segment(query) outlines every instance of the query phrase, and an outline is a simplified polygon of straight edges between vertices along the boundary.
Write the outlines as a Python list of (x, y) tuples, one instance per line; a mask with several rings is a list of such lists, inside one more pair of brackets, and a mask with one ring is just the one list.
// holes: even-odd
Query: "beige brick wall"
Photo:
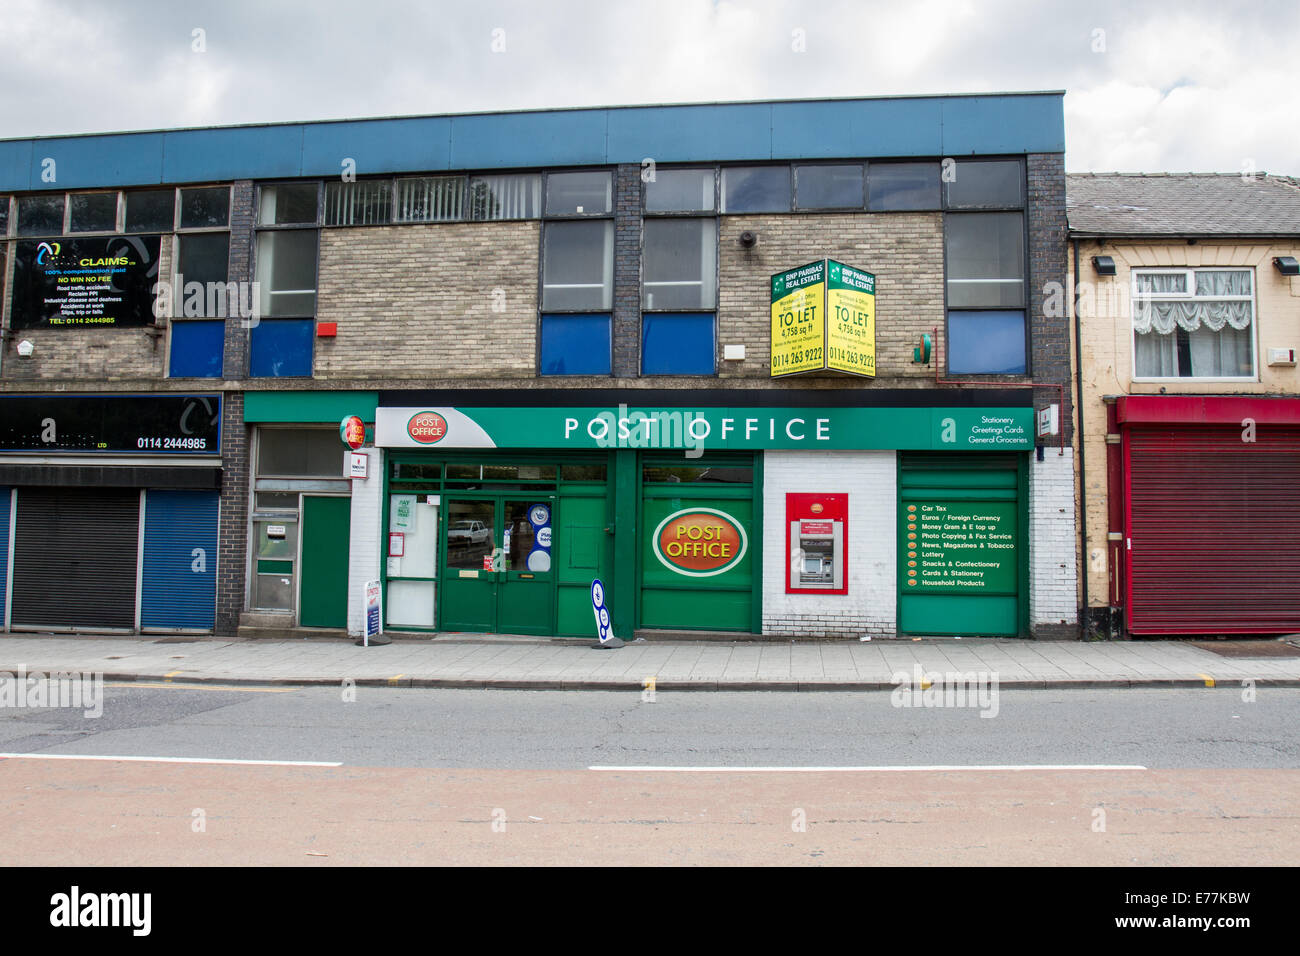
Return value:
[[(1099, 607), (1108, 604), (1109, 578), (1107, 531), (1106, 413), (1102, 397), (1132, 394), (1300, 394), (1300, 371), (1293, 367), (1270, 368), (1267, 364), (1268, 347), (1300, 347), (1300, 280), (1281, 276), (1272, 265), (1273, 256), (1300, 256), (1300, 244), (1251, 241), (1197, 242), (1194, 246), (1182, 241), (1107, 242), (1103, 248), (1095, 242), (1079, 242), (1081, 290), (1080, 315), (1085, 473), (1082, 478), (1087, 500), (1087, 553), (1083, 559), (1087, 574), (1089, 606)], [(1254, 342), (1258, 375), (1255, 381), (1170, 380), (1133, 382), (1133, 343), (1129, 292), (1133, 268), (1227, 266), (1254, 269), (1256, 296), (1256, 331)], [(1098, 278), (1090, 263), (1094, 254), (1114, 257), (1118, 274), (1113, 278)]]
[(386, 379), (473, 379), (533, 376), (536, 365), (539, 222), (501, 222), (416, 225), (325, 230), (321, 234), (317, 320), (338, 322), (337, 338), (317, 338), (315, 364), (316, 380), (372, 377)]
[[(21, 388), (21, 383), (58, 381), (62, 385), (87, 385), (164, 378), (166, 373), (166, 334), (152, 333), (144, 328), (50, 328), (17, 330), (5, 347), (0, 368), (0, 388)], [(7, 330), (10, 322), (13, 243), (9, 243), (5, 259), (5, 276), (3, 302), (3, 325)], [(162, 235), (159, 276), (169, 275), (173, 236)], [(35, 345), (30, 358), (18, 358), (16, 344), (24, 339)]]
[[(943, 233), (941, 213), (925, 213), (723, 216), (720, 231), (718, 336), (720, 373), (723, 378), (770, 378), (770, 313), (769, 276), (827, 256), (875, 274), (877, 282), (876, 307), (877, 380), (896, 386), (924, 385), (933, 381), (933, 368), (912, 364), (912, 350), (923, 333), (944, 328), (943, 299)], [(842, 388), (852, 377), (838, 373), (809, 373), (781, 379), (786, 383), (810, 385), (818, 378)], [(746, 345), (746, 360), (723, 362), (722, 346), (729, 344)], [(749, 230), (758, 233), (758, 244), (749, 250), (738, 244), (739, 233)]]

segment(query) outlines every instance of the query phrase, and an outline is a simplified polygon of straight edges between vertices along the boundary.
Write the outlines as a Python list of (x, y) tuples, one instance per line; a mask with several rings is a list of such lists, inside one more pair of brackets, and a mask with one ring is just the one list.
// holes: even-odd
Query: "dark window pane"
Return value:
[(612, 185), (611, 174), (606, 171), (593, 172), (553, 173), (548, 175), (546, 183), (546, 215), (583, 214), (601, 214), (610, 212), (612, 208)]
[(209, 188), (183, 189), (180, 192), (180, 228), (190, 228), (224, 227), (228, 225), (229, 207), (229, 187), (213, 187)]
[(897, 163), (879, 164), (873, 163), (868, 165), (868, 207), (869, 211), (936, 210), (940, 207), (940, 176), (938, 163)]
[(317, 207), (318, 187), (317, 183), (285, 184), (261, 187), (258, 224), (265, 225), (298, 224), (315, 224), (317, 220)]
[(402, 179), (397, 180), (396, 222), (444, 222), (461, 220), (464, 216), (465, 176), (443, 176)]
[(610, 315), (577, 314), (573, 315), (543, 315), (541, 321), (541, 353), (540, 370), (543, 375), (609, 375), (611, 370)]
[[(229, 233), (201, 233), (178, 236), (179, 252), (177, 257), (178, 271), (183, 278), (183, 283), (197, 282), (202, 283), (216, 282), (225, 283), (228, 278)], [(184, 295), (184, 284), (179, 293)]]
[[(250, 336), (251, 348), (250, 370), (253, 377), (287, 376), (310, 376), (312, 372), (312, 347), (315, 322), (310, 319), (263, 319), (252, 331)], [(338, 467), (341, 471), (341, 458)], [(337, 432), (334, 436), (337, 442)]]
[(642, 355), (642, 375), (712, 375), (715, 371), (715, 355), (714, 314), (648, 314), (643, 316)]
[(18, 226), (17, 235), (22, 236), (35, 236), (62, 235), (65, 198), (63, 194), (24, 197), (18, 198)]
[(222, 373), (225, 322), (218, 321), (181, 321), (171, 323), (171, 335), (169, 373), (170, 377), (197, 377), (220, 378)]
[(716, 225), (714, 219), (647, 219), (644, 224), (643, 308), (647, 310), (684, 309), (712, 309), (715, 304)]
[(788, 212), (791, 208), (791, 192), (790, 169), (785, 166), (768, 167), (740, 167), (724, 168), (722, 172), (723, 213)]
[(607, 466), (603, 464), (579, 464), (575, 465), (562, 465), (560, 473), (561, 481), (588, 481), (605, 482), (607, 478)]
[(257, 475), (283, 477), (318, 477), (331, 478), (342, 477), (344, 447), (341, 443), (337, 429), (288, 429), (264, 428), (259, 430)]
[(954, 308), (973, 308), (1024, 307), (1024, 271), (1023, 222), (1021, 213), (970, 213), (945, 216), (945, 235), (947, 248), (948, 306)]
[(1025, 331), (1023, 311), (986, 311), (982, 312), (950, 312), (948, 316), (948, 369), (951, 374), (1024, 374), (1026, 370)]
[(324, 221), (326, 225), (364, 225), (388, 223), (391, 218), (391, 182), (386, 179), (356, 182), (332, 182), (326, 184)]
[(838, 166), (796, 166), (796, 200), (798, 208), (804, 210), (812, 209), (845, 208), (861, 209), (863, 205), (863, 168), (859, 165)]
[(980, 206), (1019, 207), (1023, 205), (1022, 170), (1020, 161), (998, 161), (956, 160), (949, 182), (945, 182), (947, 204), (950, 208)]
[(543, 310), (611, 309), (613, 250), (613, 227), (610, 221), (548, 223), (544, 232)]
[(125, 232), (129, 233), (150, 232), (169, 232), (173, 229), (176, 197), (174, 189), (165, 189), (126, 193), (125, 197), (126, 207)]
[(0, 237), (7, 235), (8, 231), (9, 209), (10, 197), (0, 195)]
[(645, 184), (645, 209), (651, 212), (711, 212), (714, 208), (714, 173), (712, 169), (669, 170), (657, 169), (655, 179)]
[(70, 215), (69, 232), (116, 232), (117, 216), (117, 192), (103, 193), (72, 194), (70, 198)]
[(261, 292), (261, 310), (263, 316), (310, 316), (315, 314), (317, 265), (317, 232), (313, 230), (259, 232), (257, 239), (257, 257), (256, 272)]
[(753, 482), (753, 468), (745, 466), (686, 466), (646, 465), (643, 469), (643, 481), (649, 483), (710, 482), (749, 484)]

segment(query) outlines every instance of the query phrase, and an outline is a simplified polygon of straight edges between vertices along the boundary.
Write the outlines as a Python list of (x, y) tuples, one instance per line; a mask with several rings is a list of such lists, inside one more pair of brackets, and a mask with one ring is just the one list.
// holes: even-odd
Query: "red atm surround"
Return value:
[[(848, 538), (847, 517), (849, 496), (845, 493), (786, 493), (786, 594), (848, 594), (847, 562)], [(829, 580), (814, 584), (805, 579), (816, 575), (801, 575), (801, 570), (807, 570), (812, 561), (797, 567), (795, 563), (795, 541), (807, 539), (823, 568), (828, 560), (833, 563), (828, 572)]]

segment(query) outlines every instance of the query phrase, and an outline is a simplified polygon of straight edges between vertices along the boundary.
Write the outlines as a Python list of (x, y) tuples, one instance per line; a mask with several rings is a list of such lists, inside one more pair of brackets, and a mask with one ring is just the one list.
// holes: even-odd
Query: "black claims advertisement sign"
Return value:
[(214, 394), (172, 394), (144, 395), (24, 395), (0, 397), (0, 452), (90, 452), (212, 456), (220, 454), (221, 396)]
[(103, 236), (20, 241), (15, 244), (11, 326), (15, 330), (43, 328), (138, 327), (154, 324), (155, 285), (158, 279), (161, 236)]

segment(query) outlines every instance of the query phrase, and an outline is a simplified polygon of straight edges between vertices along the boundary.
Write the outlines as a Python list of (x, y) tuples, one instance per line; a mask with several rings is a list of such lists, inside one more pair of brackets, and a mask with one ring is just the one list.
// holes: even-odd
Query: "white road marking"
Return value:
[(93, 760), (98, 761), (145, 762), (196, 764), (282, 766), (341, 767), (342, 762), (235, 759), (192, 757), (174, 757), (111, 755), (79, 755), (36, 753), (0, 753), (0, 759)]
[(917, 766), (793, 766), (786, 767), (686, 766), (588, 766), (589, 771), (659, 772), (751, 773), (814, 772), (934, 772), (969, 771), (1146, 771), (1147, 767), (1139, 765), (923, 765)]

